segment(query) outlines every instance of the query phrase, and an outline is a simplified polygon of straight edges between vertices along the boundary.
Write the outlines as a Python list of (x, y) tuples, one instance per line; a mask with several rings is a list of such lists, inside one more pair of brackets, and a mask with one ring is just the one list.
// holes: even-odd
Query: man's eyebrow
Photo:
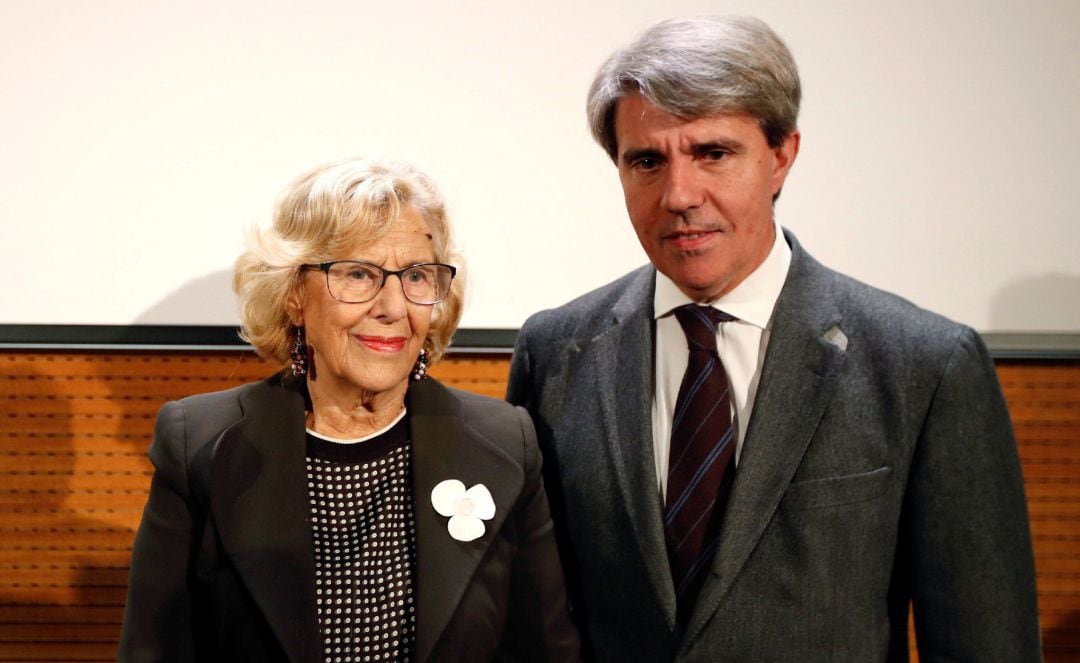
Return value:
[(690, 148), (691, 154), (695, 155), (718, 150), (736, 153), (742, 152), (745, 148), (742, 142), (734, 139), (713, 139), (705, 141), (692, 143)]
[(629, 149), (620, 156), (620, 161), (624, 163), (632, 163), (642, 158), (657, 159), (663, 159), (662, 153), (658, 150), (654, 148), (640, 148), (636, 149)]

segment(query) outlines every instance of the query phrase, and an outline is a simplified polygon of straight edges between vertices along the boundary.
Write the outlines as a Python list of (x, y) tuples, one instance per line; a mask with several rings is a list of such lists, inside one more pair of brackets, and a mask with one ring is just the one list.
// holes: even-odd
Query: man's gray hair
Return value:
[(687, 119), (730, 113), (747, 113), (758, 121), (770, 147), (779, 147), (790, 133), (796, 129), (801, 90), (797, 67), (788, 47), (768, 25), (754, 17), (719, 17), (671, 19), (655, 24), (633, 43), (615, 52), (600, 69), (589, 91), (587, 109), (592, 135), (614, 160), (618, 160), (614, 121), (618, 102), (627, 95), (640, 93), (662, 111)]

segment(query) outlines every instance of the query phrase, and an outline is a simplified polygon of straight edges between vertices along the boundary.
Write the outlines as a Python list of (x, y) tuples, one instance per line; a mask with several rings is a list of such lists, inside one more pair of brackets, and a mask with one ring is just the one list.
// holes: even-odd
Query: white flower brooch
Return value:
[(482, 537), (486, 529), (483, 520), (489, 520), (495, 516), (495, 506), (489, 490), (482, 484), (477, 484), (467, 490), (461, 480), (449, 479), (441, 482), (434, 487), (431, 494), (432, 505), (438, 514), (449, 518), (448, 527), (449, 534), (456, 540), (467, 542)]

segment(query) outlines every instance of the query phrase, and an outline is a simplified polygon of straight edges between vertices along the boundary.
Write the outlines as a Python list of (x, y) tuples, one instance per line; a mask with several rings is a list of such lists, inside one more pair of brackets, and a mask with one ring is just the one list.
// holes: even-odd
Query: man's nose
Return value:
[(674, 160), (668, 165), (661, 204), (668, 211), (674, 214), (683, 214), (690, 210), (701, 206), (704, 201), (704, 188), (700, 174), (690, 161)]

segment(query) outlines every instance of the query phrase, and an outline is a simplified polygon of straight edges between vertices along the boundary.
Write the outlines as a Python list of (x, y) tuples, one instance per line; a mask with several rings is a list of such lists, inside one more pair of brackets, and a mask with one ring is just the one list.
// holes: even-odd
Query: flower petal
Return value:
[(471, 499), (473, 506), (472, 512), (474, 516), (487, 521), (495, 516), (495, 506), (490, 491), (482, 484), (477, 484), (465, 491), (465, 497)]
[(467, 490), (465, 496), (464, 496), (454, 502), (454, 516), (476, 516), (475, 512), (475, 505), (473, 500), (469, 496)]
[(443, 516), (449, 517), (454, 515), (454, 505), (466, 492), (464, 484), (460, 481), (455, 479), (448, 479), (441, 482), (434, 487), (431, 494), (432, 504), (437, 513)]
[(453, 538), (460, 541), (469, 542), (483, 536), (485, 529), (483, 522), (478, 518), (474, 516), (452, 516), (448, 523), (448, 531)]

